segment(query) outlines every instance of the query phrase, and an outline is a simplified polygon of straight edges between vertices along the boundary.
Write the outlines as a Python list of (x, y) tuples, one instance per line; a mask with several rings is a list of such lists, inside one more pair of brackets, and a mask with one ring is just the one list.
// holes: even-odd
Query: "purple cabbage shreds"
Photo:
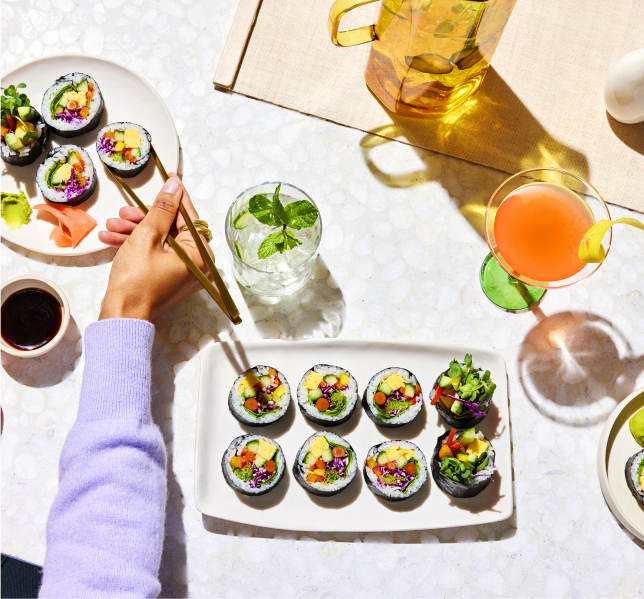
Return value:
[(55, 116), (68, 123), (82, 122), (84, 120), (83, 117), (78, 114), (73, 113), (66, 110), (55, 114)]
[(271, 478), (275, 473), (275, 472), (270, 473), (266, 471), (265, 467), (258, 468), (253, 462), (252, 466), (253, 472), (253, 478), (249, 481), (251, 488), (256, 488), (260, 486)]
[(473, 478), (478, 477), (486, 476), (491, 477), (491, 474), (485, 473), (478, 473), (473, 475)]
[(348, 464), (348, 455), (340, 458), (334, 457), (332, 461), (327, 464), (327, 469), (335, 470), (343, 479), (346, 475), (346, 468)]
[(98, 149), (106, 153), (113, 153), (115, 146), (115, 142), (109, 138), (103, 136), (99, 144), (99, 148)]

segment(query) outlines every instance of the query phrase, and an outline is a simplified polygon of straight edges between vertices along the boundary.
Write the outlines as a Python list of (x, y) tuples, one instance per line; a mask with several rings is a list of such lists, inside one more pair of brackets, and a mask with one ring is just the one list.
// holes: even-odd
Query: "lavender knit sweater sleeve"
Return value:
[(40, 597), (156, 597), (160, 591), (158, 576), (163, 541), (166, 491), (166, 457), (162, 436), (150, 417), (151, 356), (154, 328), (150, 323), (131, 319), (112, 319), (90, 324), (85, 335), (85, 369), (77, 419), (67, 439), (60, 459), (59, 490), (52, 507), (47, 527), (47, 549)]

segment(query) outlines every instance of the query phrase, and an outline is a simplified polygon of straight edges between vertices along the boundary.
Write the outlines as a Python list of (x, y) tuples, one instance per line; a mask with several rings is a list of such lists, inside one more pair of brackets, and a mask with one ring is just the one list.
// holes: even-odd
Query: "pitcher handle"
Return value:
[(329, 14), (328, 27), (329, 32), (332, 42), (338, 46), (352, 46), (370, 42), (376, 39), (373, 25), (366, 26), (342, 32), (338, 31), (341, 20), (346, 13), (355, 8), (374, 2), (379, 0), (336, 0), (332, 6)]

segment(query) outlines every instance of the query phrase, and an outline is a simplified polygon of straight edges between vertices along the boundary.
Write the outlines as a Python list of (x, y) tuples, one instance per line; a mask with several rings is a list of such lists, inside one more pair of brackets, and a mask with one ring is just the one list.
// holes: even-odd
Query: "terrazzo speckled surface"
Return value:
[[(208, 344), (230, 335), (230, 326), (203, 292), (180, 305), (157, 324), (153, 410), (169, 448), (169, 494), (164, 555), (160, 573), (165, 597), (473, 597), (641, 597), (644, 577), (644, 545), (620, 527), (604, 503), (596, 473), (596, 448), (603, 423), (615, 404), (644, 383), (644, 234), (620, 228), (606, 264), (589, 280), (565, 290), (549, 292), (535, 313), (508, 315), (494, 308), (479, 291), (478, 269), (487, 252), (481, 233), (481, 208), (505, 174), (443, 156), (376, 139), (346, 128), (212, 89), (211, 81), (237, 3), (232, 0), (209, 2), (193, 0), (79, 0), (4, 0), (2, 8), (1, 72), (38, 57), (65, 52), (103, 56), (133, 68), (155, 86), (171, 110), (182, 144), (181, 173), (202, 218), (212, 223), (214, 252), (245, 321), (234, 333), (240, 339), (336, 336), (433, 340), (491, 347), (503, 353), (509, 370), (516, 508), (511, 520), (486, 526), (385, 534), (295, 533), (245, 526), (202, 516), (194, 507), (193, 472), (199, 353)], [(33, 273), (55, 280), (69, 297), (73, 320), (63, 343), (43, 358), (22, 361), (2, 353), (2, 404), (6, 418), (2, 442), (2, 551), (38, 563), (44, 562), (46, 517), (57, 488), (57, 461), (77, 410), (83, 364), (82, 331), (97, 317), (114, 250), (80, 258), (55, 260), (2, 243), (2, 279)], [(242, 293), (231, 278), (230, 257), (223, 233), (224, 214), (235, 196), (250, 185), (269, 180), (285, 180), (306, 190), (320, 206), (325, 230), (314, 279), (300, 295), (272, 304)], [(628, 215), (627, 210), (612, 208), (613, 218)]]

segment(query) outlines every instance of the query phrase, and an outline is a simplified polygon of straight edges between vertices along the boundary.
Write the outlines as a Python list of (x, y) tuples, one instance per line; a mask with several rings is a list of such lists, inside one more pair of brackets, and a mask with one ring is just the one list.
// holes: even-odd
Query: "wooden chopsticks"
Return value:
[[(193, 222), (183, 204), (180, 203), (179, 208), (187, 226), (190, 231), (202, 258), (213, 278), (217, 290), (198, 267), (194, 263), (172, 236), (168, 235), (166, 239), (171, 247), (222, 310), (235, 325), (240, 324), (242, 321), (235, 303), (227, 288), (210, 255), (206, 248), (203, 240), (196, 229)], [(117, 181), (142, 211), (146, 215), (149, 210), (120, 175), (110, 170)], [(151, 147), (151, 152), (164, 180), (168, 179), (167, 173), (153, 147)]]

